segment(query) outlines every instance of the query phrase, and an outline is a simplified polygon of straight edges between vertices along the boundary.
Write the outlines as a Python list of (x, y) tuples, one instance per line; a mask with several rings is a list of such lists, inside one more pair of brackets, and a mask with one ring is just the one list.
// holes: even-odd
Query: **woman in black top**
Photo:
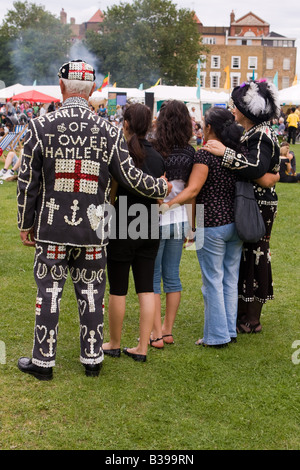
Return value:
[[(159, 244), (158, 221), (158, 213), (157, 202), (143, 196), (139, 197), (120, 186), (116, 187), (115, 216), (115, 232), (108, 245), (107, 262), (108, 277), (110, 286), (109, 309), (109, 319), (110, 341), (102, 346), (105, 354), (115, 357), (120, 357), (120, 347), (123, 319), (124, 319), (130, 267), (132, 267), (136, 291), (139, 297), (140, 309), (140, 333), (138, 346), (134, 348), (124, 348), (123, 352), (137, 361), (145, 361), (147, 353), (149, 339), (153, 323), (155, 308), (153, 288), (153, 278), (154, 264)], [(150, 109), (138, 102), (127, 107), (124, 113), (124, 123), (123, 127), (130, 154), (136, 165), (146, 173), (153, 176), (162, 176), (165, 171), (164, 161), (162, 157), (145, 138), (151, 124), (152, 118)], [(115, 191), (114, 184), (111, 192)]]
[[(161, 210), (170, 209), (175, 204), (183, 204), (195, 198), (198, 205), (204, 208), (204, 219), (202, 220), (198, 217), (203, 211), (197, 209), (196, 250), (202, 274), (202, 291), (204, 299), (204, 336), (195, 343), (199, 345), (218, 347), (227, 346), (236, 336), (236, 328), (238, 297), (238, 274), (242, 245), (235, 228), (233, 211), (236, 176), (231, 172), (221, 166), (221, 160), (205, 150), (201, 149), (195, 154), (193, 168), (186, 188), (175, 197), (162, 205)], [(205, 113), (203, 131), (205, 140), (212, 139), (217, 139), (232, 148), (238, 148), (242, 131), (234, 121), (232, 114), (227, 110), (217, 107), (213, 107)]]

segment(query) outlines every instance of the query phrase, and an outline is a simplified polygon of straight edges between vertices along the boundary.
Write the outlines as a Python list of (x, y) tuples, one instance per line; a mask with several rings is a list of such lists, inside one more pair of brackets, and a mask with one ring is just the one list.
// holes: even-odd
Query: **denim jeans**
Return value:
[(161, 293), (161, 278), (163, 281), (163, 288), (165, 293), (178, 292), (182, 290), (182, 284), (181, 284), (179, 268), (182, 254), (184, 239), (184, 223), (180, 224), (173, 224), (162, 226), (160, 228), (160, 243), (155, 262), (154, 273), (154, 293), (159, 294)]
[(238, 237), (234, 223), (218, 227), (204, 227), (204, 243), (201, 249), (197, 250), (197, 254), (201, 269), (202, 275), (202, 290), (204, 301), (204, 331), (203, 340), (205, 344), (212, 345), (228, 343), (230, 339), (237, 336), (236, 331), (236, 325), (238, 301), (238, 287), (239, 269), (242, 246), (242, 242)]

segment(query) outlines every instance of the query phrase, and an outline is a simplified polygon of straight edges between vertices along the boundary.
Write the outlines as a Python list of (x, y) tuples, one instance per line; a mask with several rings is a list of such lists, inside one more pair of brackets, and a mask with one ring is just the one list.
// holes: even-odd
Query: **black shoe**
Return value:
[(145, 362), (147, 356), (145, 355), (132, 353), (128, 351), (128, 348), (123, 348), (123, 353), (134, 359), (135, 361), (140, 362)]
[(99, 376), (100, 371), (102, 367), (102, 362), (98, 364), (89, 365), (91, 364), (84, 364), (85, 370), (85, 375), (89, 377), (95, 377)]
[(47, 381), (52, 380), (53, 376), (52, 366), (51, 368), (49, 368), (39, 367), (32, 363), (32, 359), (30, 358), (25, 357), (21, 357), (18, 362), (18, 368), (23, 372), (32, 375), (39, 380), (43, 381)]
[(121, 351), (119, 347), (118, 349), (114, 349), (104, 350), (103, 348), (103, 353), (106, 355), (113, 357), (120, 357), (121, 353)]

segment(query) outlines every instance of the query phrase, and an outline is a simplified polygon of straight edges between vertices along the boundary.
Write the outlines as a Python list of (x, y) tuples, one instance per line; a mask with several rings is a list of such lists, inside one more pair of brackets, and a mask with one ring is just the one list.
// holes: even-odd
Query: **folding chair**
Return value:
[(26, 126), (22, 125), (16, 125), (14, 131), (6, 133), (0, 140), (0, 148), (3, 150), (14, 150), (18, 144), (19, 143), (24, 139), (27, 129), (27, 124)]
[(12, 132), (10, 132), (3, 136), (0, 140), (0, 154), (2, 161), (5, 161), (5, 157), (3, 156), (3, 152), (4, 150), (13, 151), (17, 146), (21, 144), (24, 139), (25, 135), (27, 131), (27, 126), (22, 126), (18, 125), (14, 127), (17, 129)]

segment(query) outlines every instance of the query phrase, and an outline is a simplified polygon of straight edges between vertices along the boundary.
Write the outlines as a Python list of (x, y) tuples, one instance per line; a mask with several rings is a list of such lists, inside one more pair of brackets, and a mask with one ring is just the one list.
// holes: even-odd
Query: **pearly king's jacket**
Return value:
[(128, 150), (122, 131), (90, 111), (87, 101), (81, 98), (70, 98), (65, 101), (60, 109), (33, 120), (29, 124), (24, 145), (23, 156), (18, 181), (18, 227), (22, 232), (34, 228), (35, 239), (41, 242), (79, 246), (100, 246), (108, 243), (107, 217), (106, 210), (109, 201), (111, 177), (115, 178), (119, 184), (136, 193), (158, 199), (163, 199), (167, 193), (167, 182), (162, 178), (153, 178), (135, 167)]

